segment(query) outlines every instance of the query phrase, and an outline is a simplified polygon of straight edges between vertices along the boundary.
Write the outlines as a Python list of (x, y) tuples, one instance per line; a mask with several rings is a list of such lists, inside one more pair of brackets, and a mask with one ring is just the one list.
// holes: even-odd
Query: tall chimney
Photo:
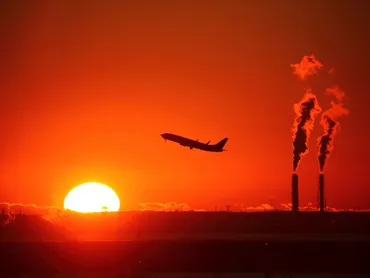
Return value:
[(320, 173), (319, 178), (319, 206), (320, 212), (324, 212), (325, 210), (326, 205), (325, 202), (325, 196), (324, 179), (324, 174), (322, 173)]
[(293, 173), (292, 176), (292, 210), (293, 212), (297, 212), (299, 209), (299, 198), (298, 181), (298, 175), (295, 173)]

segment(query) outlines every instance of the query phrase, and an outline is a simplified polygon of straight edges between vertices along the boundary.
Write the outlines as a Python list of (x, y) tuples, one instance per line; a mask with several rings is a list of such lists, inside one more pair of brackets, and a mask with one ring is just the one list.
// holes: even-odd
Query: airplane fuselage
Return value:
[(190, 148), (191, 149), (195, 148), (198, 149), (211, 152), (220, 152), (224, 151), (223, 148), (227, 140), (227, 138), (224, 139), (218, 143), (213, 145), (206, 143), (199, 142), (198, 140), (194, 140), (177, 135), (169, 133), (164, 133), (160, 135), (166, 140), (172, 141), (180, 144), (181, 146), (185, 146)]

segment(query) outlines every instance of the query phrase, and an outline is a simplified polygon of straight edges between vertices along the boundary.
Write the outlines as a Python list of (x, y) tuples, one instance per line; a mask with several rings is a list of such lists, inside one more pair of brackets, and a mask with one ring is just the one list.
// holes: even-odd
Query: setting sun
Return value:
[(111, 188), (106, 185), (100, 183), (94, 182), (88, 182), (75, 187), (69, 192), (65, 198), (64, 203), (64, 208), (70, 210), (78, 212), (86, 213), (91, 212), (114, 211), (118, 211), (120, 207), (120, 201), (117, 195)]

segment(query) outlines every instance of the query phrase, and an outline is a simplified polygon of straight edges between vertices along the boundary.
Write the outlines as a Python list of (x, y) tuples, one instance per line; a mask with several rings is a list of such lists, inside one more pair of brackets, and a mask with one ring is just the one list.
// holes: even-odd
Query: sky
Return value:
[[(368, 126), (370, 43), (369, 3), (365, 1), (294, 1), (242, 0), (186, 1), (143, 0), (127, 1), (2, 1), (0, 5), (0, 129), (0, 201), (62, 206), (64, 198), (73, 187), (84, 182), (95, 181), (109, 185), (118, 193), (123, 211), (132, 209), (141, 203), (185, 203), (194, 208), (207, 209), (237, 204), (252, 206), (269, 203), (275, 205), (290, 202), (293, 147), (294, 104), (300, 102), (307, 87), (311, 87), (324, 111), (330, 107), (330, 98), (324, 91), (328, 86), (337, 85), (348, 95), (345, 105), (350, 112), (348, 116), (340, 118), (340, 129), (335, 138), (333, 152), (327, 161), (325, 172), (327, 191), (326, 199), (329, 206), (340, 208), (359, 208), (370, 207), (369, 145), (370, 133)], [(317, 137), (323, 133), (318, 116), (308, 141), (309, 153), (301, 159), (298, 169), (301, 203), (316, 202), (319, 171)], [(160, 135), (166, 131), (201, 141), (215, 143), (227, 136), (226, 152), (212, 153), (186, 148), (164, 140)], [(334, 67), (335, 74), (320, 74), (301, 81), (293, 72), (291, 64), (300, 63), (303, 56), (312, 53), (324, 65), (323, 73)]]

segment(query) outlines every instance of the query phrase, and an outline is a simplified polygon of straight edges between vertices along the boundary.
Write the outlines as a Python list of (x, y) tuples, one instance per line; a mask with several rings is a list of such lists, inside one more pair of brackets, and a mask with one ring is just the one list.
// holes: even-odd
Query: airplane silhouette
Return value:
[(177, 135), (169, 133), (164, 133), (160, 135), (166, 140), (164, 141), (169, 140), (178, 143), (182, 146), (185, 146), (190, 148), (191, 149), (195, 148), (198, 149), (205, 151), (214, 152), (221, 152), (226, 150), (222, 148), (224, 147), (224, 146), (228, 140), (228, 138), (225, 138), (216, 144), (212, 145), (210, 145), (210, 140), (206, 143), (198, 142), (198, 139), (194, 140)]

